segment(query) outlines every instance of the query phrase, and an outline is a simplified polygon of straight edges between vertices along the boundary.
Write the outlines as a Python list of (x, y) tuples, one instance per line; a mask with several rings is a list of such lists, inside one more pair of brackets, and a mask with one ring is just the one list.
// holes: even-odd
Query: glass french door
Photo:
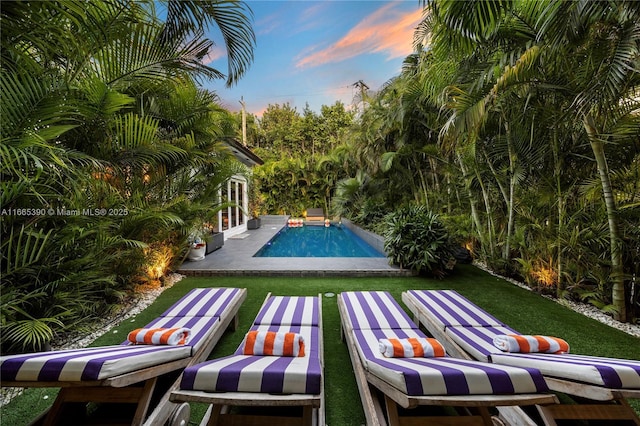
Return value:
[(245, 207), (246, 195), (246, 183), (236, 179), (231, 179), (221, 191), (221, 199), (233, 205), (231, 205), (221, 211), (221, 227), (223, 231), (228, 230), (243, 225), (245, 222), (245, 216), (243, 208)]

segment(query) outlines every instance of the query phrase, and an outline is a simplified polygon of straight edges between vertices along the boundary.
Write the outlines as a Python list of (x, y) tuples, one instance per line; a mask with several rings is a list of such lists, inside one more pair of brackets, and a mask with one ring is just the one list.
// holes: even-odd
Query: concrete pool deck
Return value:
[(286, 224), (287, 216), (267, 216), (262, 218), (262, 225), (259, 229), (249, 230), (239, 235), (228, 238), (221, 248), (205, 256), (205, 259), (198, 261), (185, 261), (177, 272), (189, 276), (331, 276), (409, 276), (413, 275), (412, 271), (389, 265), (387, 258), (328, 258), (296, 257), (281, 258), (273, 257), (252, 257), (256, 252), (278, 232)]

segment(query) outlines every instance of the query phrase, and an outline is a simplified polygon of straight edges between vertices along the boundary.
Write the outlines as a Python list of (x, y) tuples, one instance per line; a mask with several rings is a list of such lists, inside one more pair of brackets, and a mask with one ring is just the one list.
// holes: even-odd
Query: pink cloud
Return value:
[(263, 35), (271, 33), (277, 29), (282, 25), (281, 21), (281, 17), (277, 14), (272, 14), (265, 17), (259, 21), (255, 23), (256, 31), (256, 35)]
[(309, 54), (302, 54), (296, 63), (297, 68), (313, 67), (328, 63), (339, 62), (365, 53), (382, 52), (387, 53), (389, 59), (406, 56), (412, 52), (413, 31), (422, 17), (422, 10), (418, 9), (414, 12), (402, 13), (394, 10), (395, 4), (390, 2), (365, 18), (348, 32), (345, 36), (329, 47)]
[(223, 49), (217, 46), (213, 46), (209, 51), (206, 56), (202, 57), (202, 62), (204, 65), (208, 65), (221, 58), (226, 55), (225, 49)]

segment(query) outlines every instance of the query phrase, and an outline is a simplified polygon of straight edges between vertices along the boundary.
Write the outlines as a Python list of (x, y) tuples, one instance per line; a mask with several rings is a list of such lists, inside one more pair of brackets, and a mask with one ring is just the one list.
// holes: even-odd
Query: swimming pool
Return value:
[(346, 227), (333, 225), (329, 227), (321, 226), (284, 227), (256, 253), (253, 257), (386, 257), (372, 247)]

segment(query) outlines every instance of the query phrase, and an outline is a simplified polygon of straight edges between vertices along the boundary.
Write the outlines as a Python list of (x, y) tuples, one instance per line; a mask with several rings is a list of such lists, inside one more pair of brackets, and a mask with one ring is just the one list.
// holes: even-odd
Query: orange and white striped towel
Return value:
[(297, 333), (287, 332), (259, 331), (249, 331), (245, 337), (243, 344), (243, 354), (246, 355), (301, 357), (305, 357), (305, 348), (303, 336)]
[(435, 338), (410, 338), (398, 339), (392, 338), (390, 339), (379, 339), (379, 347), (380, 351), (385, 357), (392, 358), (431, 357), (442, 357), (446, 356), (444, 347)]
[(511, 352), (532, 353), (536, 352), (545, 353), (569, 353), (569, 344), (562, 339), (548, 336), (532, 335), (509, 335), (499, 335), (494, 337), (493, 344), (499, 349), (505, 352)]
[(128, 335), (128, 340), (135, 344), (162, 345), (182, 345), (187, 344), (191, 336), (190, 329), (186, 328), (141, 328), (131, 331)]

